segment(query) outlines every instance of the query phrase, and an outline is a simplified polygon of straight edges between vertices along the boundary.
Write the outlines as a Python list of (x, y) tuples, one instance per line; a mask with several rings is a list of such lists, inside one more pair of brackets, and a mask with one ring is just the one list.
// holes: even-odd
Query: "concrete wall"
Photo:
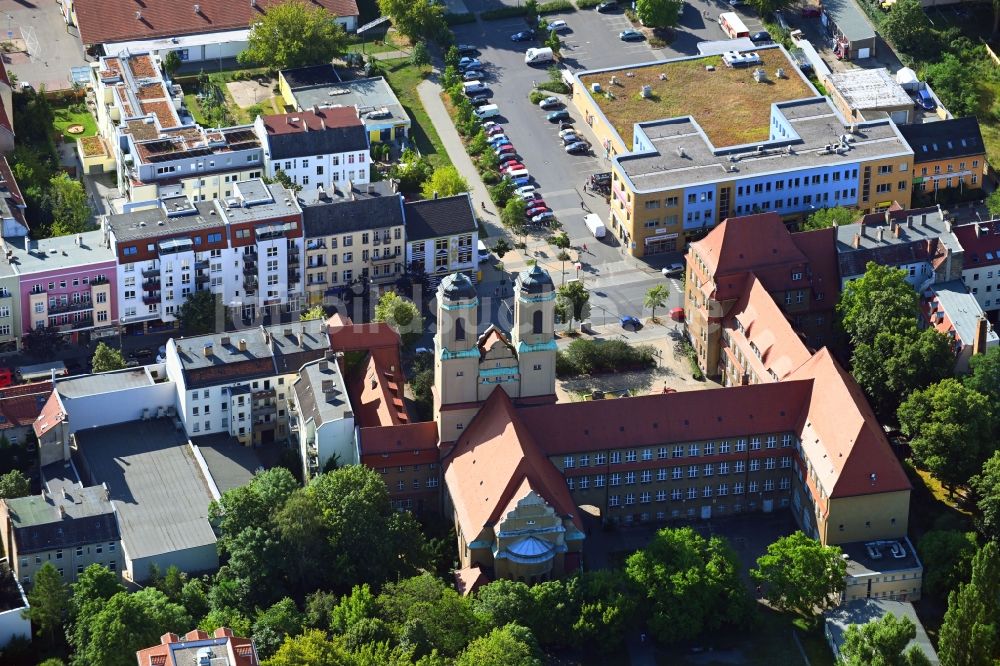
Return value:
[(155, 564), (161, 572), (165, 572), (170, 566), (175, 566), (183, 572), (192, 574), (217, 570), (219, 563), (216, 543), (135, 559), (133, 559), (125, 552), (126, 576), (129, 580), (137, 582), (145, 581), (149, 576), (150, 567)]
[(69, 416), (70, 432), (138, 420), (142, 418), (145, 409), (155, 416), (157, 408), (177, 407), (176, 385), (170, 380), (162, 383), (75, 398), (60, 397)]
[(29, 620), (23, 617), (22, 613), (29, 607), (27, 599), (24, 595), (23, 589), (21, 592), (23, 606), (0, 613), (0, 647), (5, 647), (13, 638), (18, 637), (31, 638), (31, 625)]
[(319, 469), (323, 468), (330, 459), (336, 457), (340, 466), (359, 464), (357, 449), (354, 443), (354, 417), (347, 417), (336, 421), (322, 424), (316, 431), (316, 443), (318, 451)]
[(824, 522), (819, 524), (820, 540), (827, 544), (834, 544), (881, 539), (899, 539), (906, 536), (908, 523), (910, 490), (885, 493), (879, 493), (861, 496), (830, 499), (829, 504), (829, 512)]

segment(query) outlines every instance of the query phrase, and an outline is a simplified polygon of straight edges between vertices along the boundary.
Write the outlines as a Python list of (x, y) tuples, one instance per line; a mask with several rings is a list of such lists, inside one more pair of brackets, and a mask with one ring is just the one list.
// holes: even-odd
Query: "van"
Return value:
[(719, 25), (731, 40), (743, 37), (749, 37), (749, 31), (738, 15), (734, 12), (727, 12), (721, 14), (719, 18)]
[(541, 48), (529, 48), (525, 53), (524, 63), (529, 64), (538, 64), (554, 61), (554, 55), (552, 49), (548, 47), (543, 47)]
[(487, 86), (478, 80), (468, 81), (463, 83), (463, 91), (467, 96), (487, 90)]
[(595, 214), (589, 214), (585, 216), (585, 224), (595, 238), (600, 239), (605, 237), (606, 233), (606, 227), (600, 217)]
[(498, 106), (494, 104), (488, 104), (473, 110), (473, 114), (479, 119), (482, 120), (493, 117), (499, 116), (500, 112)]
[(490, 250), (482, 240), (478, 240), (477, 245), (477, 255), (478, 263), (482, 263), (486, 261), (490, 258), (491, 254)]
[(513, 181), (519, 178), (529, 178), (530, 175), (527, 169), (519, 169), (508, 172), (506, 176)]

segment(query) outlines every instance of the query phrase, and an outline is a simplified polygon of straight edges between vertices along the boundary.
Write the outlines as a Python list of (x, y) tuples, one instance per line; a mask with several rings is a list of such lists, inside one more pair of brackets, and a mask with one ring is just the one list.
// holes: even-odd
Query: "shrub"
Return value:
[(472, 13), (467, 12), (465, 13), (447, 13), (444, 18), (447, 25), (451, 26), (472, 23), (476, 22), (476, 16)]
[(560, 12), (571, 12), (576, 11), (576, 7), (568, 0), (551, 0), (551, 1), (543, 3), (538, 6), (538, 14), (542, 15)]
[(569, 377), (577, 375), (579, 373), (575, 365), (567, 356), (566, 352), (561, 351), (557, 351), (556, 364), (556, 374), (560, 377)]
[(560, 353), (563, 357), (561, 363), (557, 354), (557, 374), (564, 377), (585, 374), (593, 374), (644, 369), (654, 367), (656, 363), (652, 347), (648, 345), (633, 346), (623, 340), (600, 340), (578, 339), (571, 342), (565, 353)]
[(561, 81), (545, 81), (537, 84), (537, 89), (552, 92), (559, 94), (569, 94), (570, 90), (568, 85)]
[(548, 96), (545, 93), (538, 90), (533, 90), (529, 95), (529, 101), (531, 104), (536, 105)]
[(493, 185), (499, 182), (500, 178), (496, 171), (492, 169), (487, 168), (481, 172), (481, 176), (484, 184), (489, 185)]
[(480, 17), (485, 21), (495, 20), (516, 17), (526, 16), (528, 13), (528, 8), (524, 6), (507, 6), (497, 9), (485, 11), (480, 13)]
[(576, 5), (578, 9), (584, 9), (593, 8), (600, 4), (604, 0), (576, 0)]
[(703, 381), (705, 376), (698, 364), (697, 356), (694, 349), (688, 340), (684, 339), (679, 345), (681, 351), (688, 359), (693, 379), (697, 381)]

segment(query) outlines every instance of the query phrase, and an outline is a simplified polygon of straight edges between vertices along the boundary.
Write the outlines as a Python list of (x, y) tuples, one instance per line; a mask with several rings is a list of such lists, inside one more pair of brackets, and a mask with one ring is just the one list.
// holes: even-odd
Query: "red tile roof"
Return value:
[(336, 351), (369, 351), (376, 348), (390, 347), (398, 350), (401, 340), (398, 333), (388, 324), (377, 322), (354, 324), (350, 318), (334, 315), (327, 320), (327, 330), (330, 340), (330, 348)]
[(953, 232), (964, 251), (963, 266), (964, 270), (1000, 264), (1000, 219), (984, 223), (965, 224), (953, 227)]
[(0, 430), (17, 427), (32, 425), (41, 413), (52, 393), (52, 381), (46, 381), (33, 384), (15, 385), (0, 389)]
[(791, 235), (792, 241), (808, 259), (810, 273), (805, 277), (813, 292), (813, 297), (810, 310), (815, 311), (821, 309), (834, 309), (840, 296), (840, 285), (838, 259), (836, 248), (836, 229), (832, 227), (826, 229), (796, 233)]
[(359, 432), (361, 456), (378, 455), (389, 453), (436, 450), (438, 442), (437, 424), (433, 421), (377, 427), (362, 427)]
[[(810, 358), (810, 353), (780, 308), (759, 280), (751, 273), (743, 295), (731, 309), (725, 324), (727, 328), (734, 329), (738, 323), (744, 333), (730, 337), (738, 347), (743, 341), (754, 346), (743, 348), (744, 355), (755, 370), (759, 381), (780, 381)], [(754, 347), (760, 353), (759, 357), (753, 352)]]
[[(201, 0), (196, 3), (183, 3), (176, 0), (144, 0), (138, 3), (134, 0), (75, 0), (75, 14), (84, 46), (91, 46), (105, 43), (244, 29), (262, 17), (269, 7), (280, 4), (282, 0), (256, 0), (255, 4), (247, 0)], [(359, 16), (356, 0), (307, 0), (308, 6), (321, 6), (337, 16)], [(193, 11), (197, 5), (199, 12)]]
[(360, 427), (388, 426), (408, 423), (410, 419), (406, 409), (404, 394), (405, 377), (400, 364), (398, 349), (386, 348), (376, 348), (371, 351), (362, 367), (357, 370), (354, 377), (349, 381), (348, 390), (356, 421)]
[[(216, 648), (224, 644), (229, 658), (226, 662), (234, 666), (259, 666), (258, 655), (251, 639), (234, 636), (232, 630), (220, 626), (211, 635), (204, 631), (197, 629), (190, 631), (182, 637), (174, 633), (167, 633), (160, 637), (160, 644), (136, 652), (137, 666), (188, 666), (175, 660), (172, 648), (183, 647), (177, 644), (206, 641), (205, 645), (211, 645)], [(223, 644), (217, 639), (225, 639)]]
[(303, 111), (287, 114), (266, 115), (262, 117), (263, 124), (268, 135), (277, 135), (297, 133), (309, 131), (322, 131), (328, 129), (343, 127), (362, 126), (362, 122), (354, 106), (345, 106), (341, 107), (323, 108), (314, 111)]
[(478, 566), (474, 566), (456, 570), (453, 575), (457, 591), (464, 596), (468, 596), (476, 591), (481, 587), (491, 582), (489, 576)]
[(717, 226), (703, 239), (692, 244), (712, 274), (719, 272), (734, 273), (749, 271), (777, 263), (805, 263), (806, 257), (792, 241), (790, 234), (777, 213), (765, 213), (727, 219)]
[(67, 416), (57, 392), (51, 392), (38, 417), (34, 422), (33, 427), (36, 437), (40, 438), (46, 433), (64, 420)]

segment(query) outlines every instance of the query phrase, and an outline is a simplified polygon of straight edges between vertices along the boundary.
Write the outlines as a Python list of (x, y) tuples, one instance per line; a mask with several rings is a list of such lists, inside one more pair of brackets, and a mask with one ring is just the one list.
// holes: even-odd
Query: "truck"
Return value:
[(67, 376), (69, 373), (65, 363), (60, 361), (49, 362), (18, 367), (17, 372), (21, 382), (26, 383), (38, 382), (47, 380), (53, 377), (60, 377)]
[(719, 22), (720, 26), (730, 39), (735, 39), (743, 37), (749, 37), (750, 33), (747, 27), (735, 12), (725, 12), (720, 15)]
[(606, 227), (600, 217), (596, 214), (589, 214), (585, 216), (585, 223), (587, 227), (594, 236), (595, 238), (600, 239), (604, 238), (606, 234)]
[(525, 53), (524, 61), (526, 64), (533, 65), (554, 61), (554, 55), (552, 49), (548, 47), (542, 47), (540, 48), (529, 48)]

